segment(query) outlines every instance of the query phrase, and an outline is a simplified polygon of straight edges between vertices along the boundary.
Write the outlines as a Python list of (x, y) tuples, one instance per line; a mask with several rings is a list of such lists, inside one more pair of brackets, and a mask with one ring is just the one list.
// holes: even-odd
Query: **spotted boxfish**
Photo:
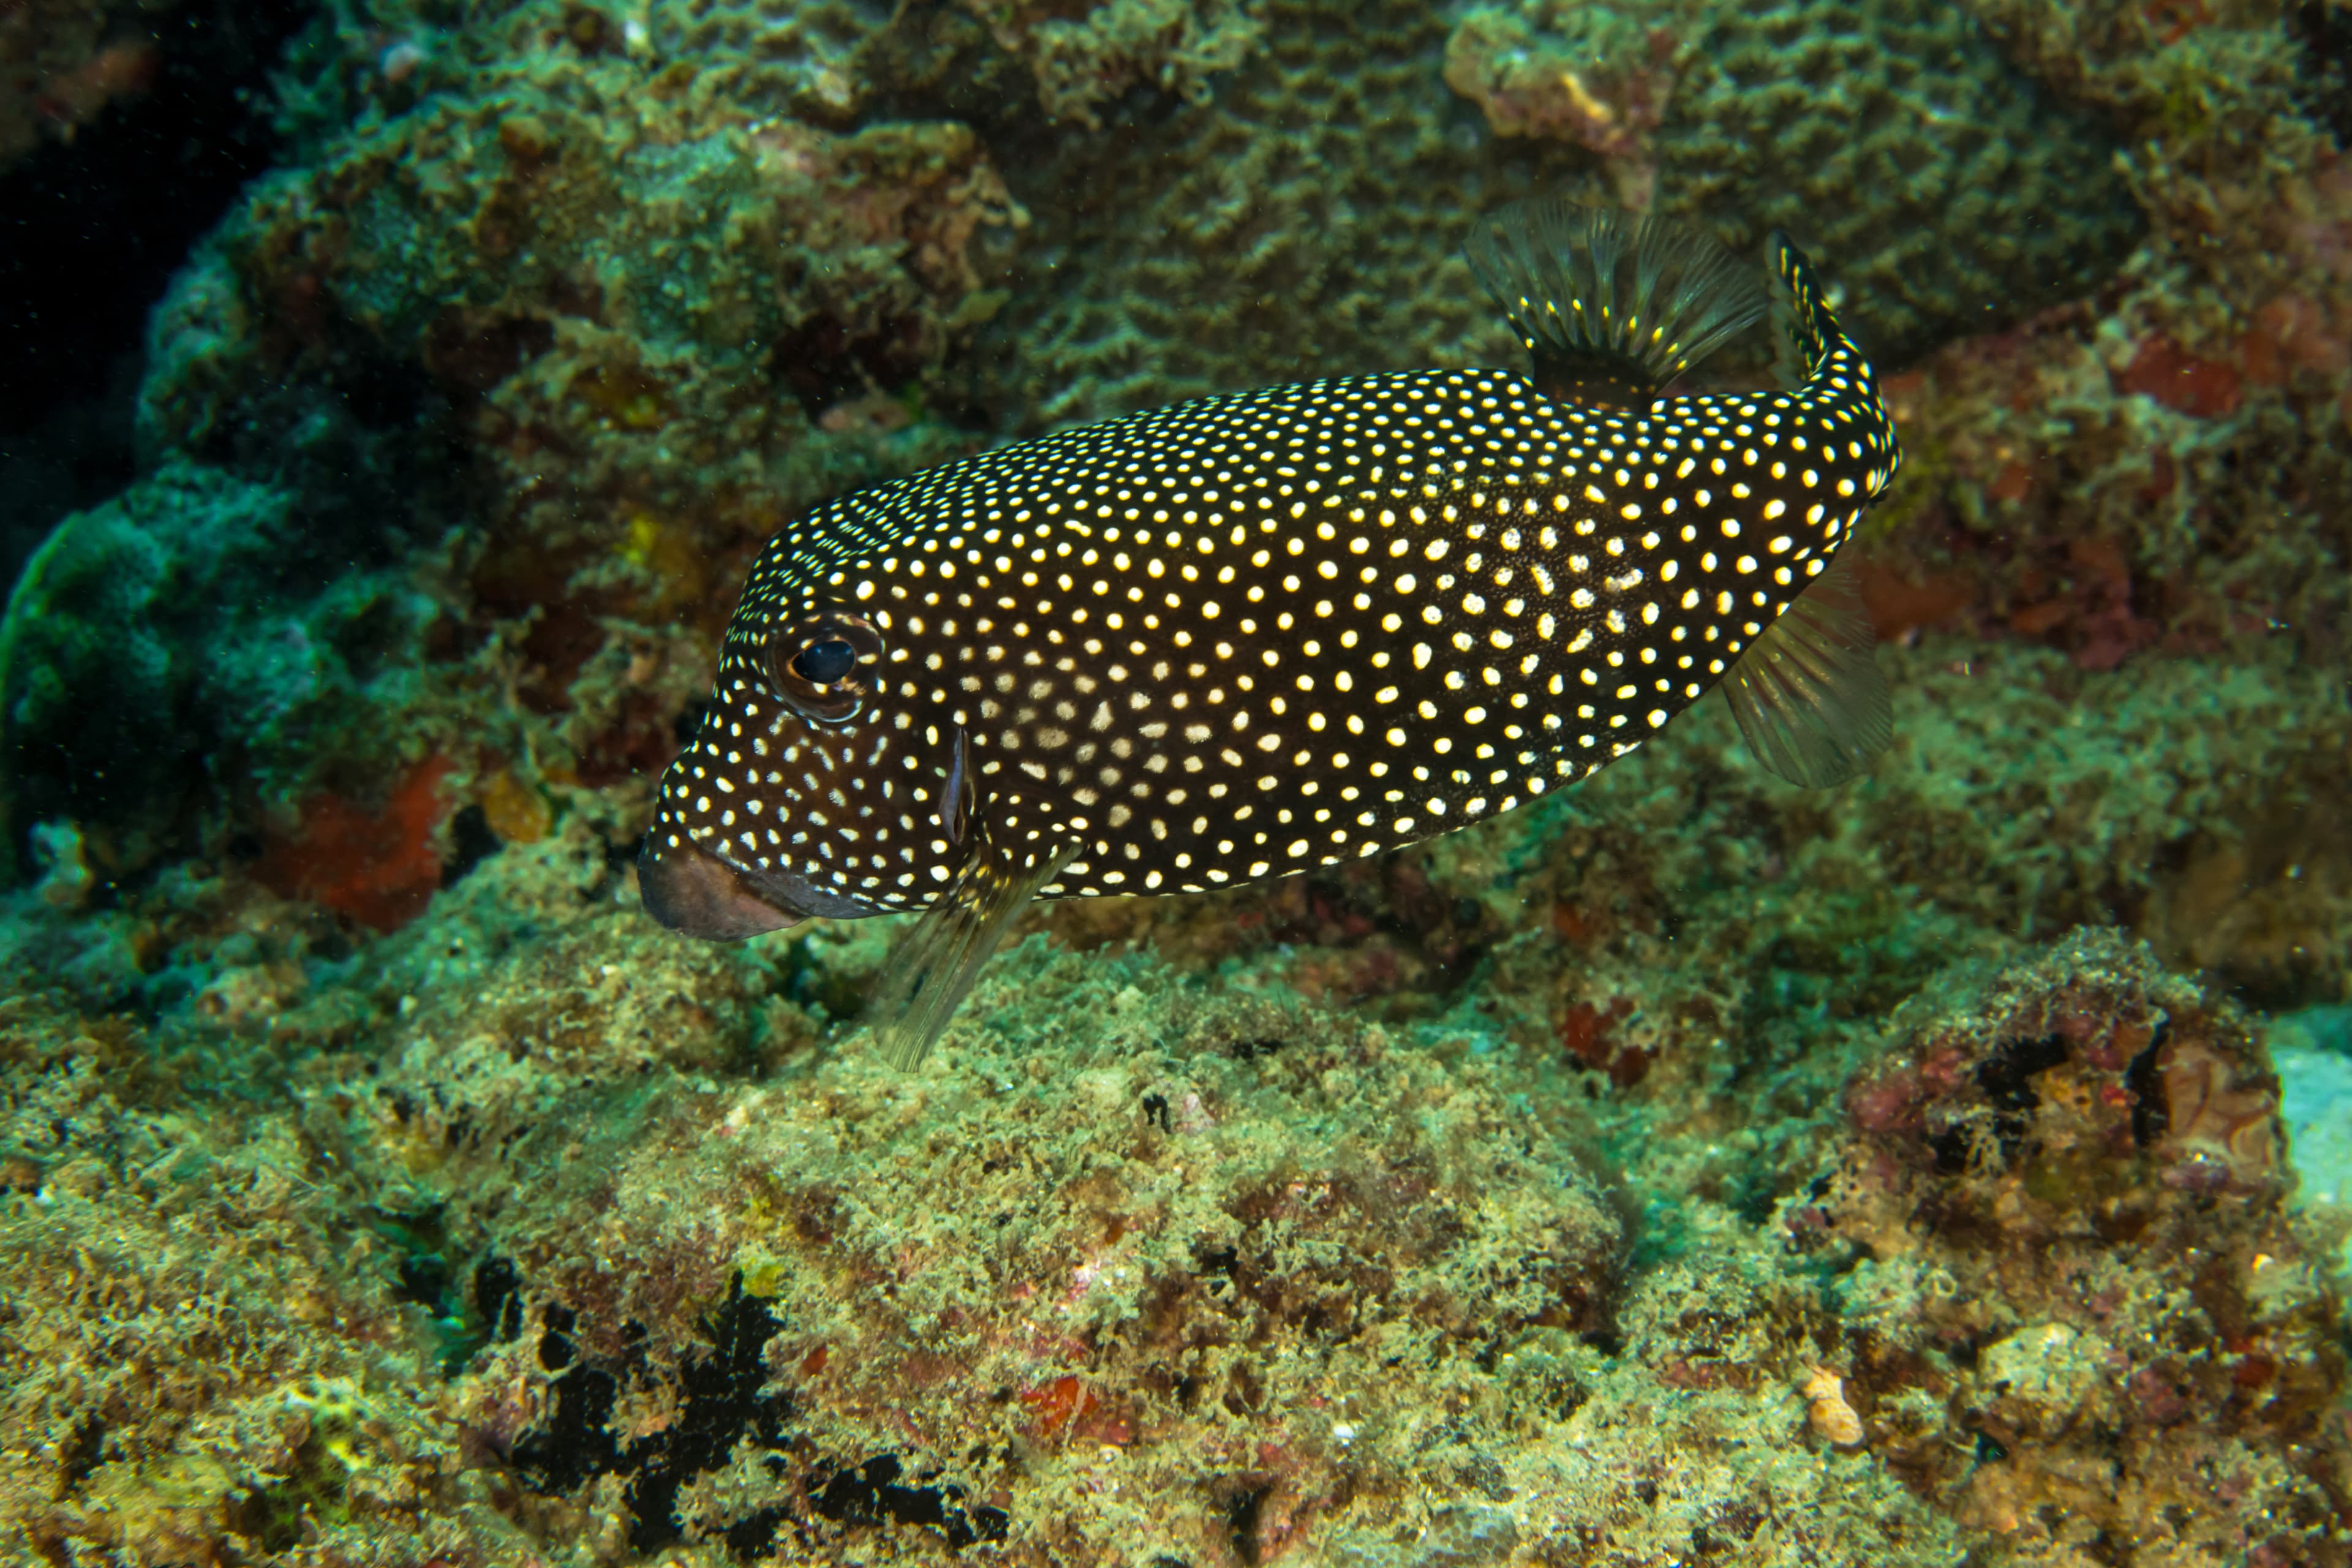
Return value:
[[(1806, 256), (1776, 233), (1759, 277), (1703, 234), (1656, 219), (1543, 200), (1502, 209), (1475, 227), (1465, 256), (1531, 355), (1530, 373), (1440, 368), (1317, 381), (1200, 399), (1017, 443), (840, 496), (788, 525), (758, 556), (723, 643), (710, 706), (666, 777), (637, 867), (646, 910), (675, 931), (730, 941), (814, 918), (924, 912), (891, 962), (876, 1010), (892, 1059), (911, 1064), (929, 1047), (1012, 920), (1032, 898), (1201, 892), (1335, 865), (1495, 818), (1626, 755), (1717, 685), (1762, 764), (1802, 785), (1840, 783), (1889, 741), (1888, 700), (1848, 573), (1830, 565), (1898, 466), (1898, 444), (1871, 366), (1837, 324)], [(1778, 356), (1776, 390), (1665, 395), (1693, 363), (1769, 313)]]

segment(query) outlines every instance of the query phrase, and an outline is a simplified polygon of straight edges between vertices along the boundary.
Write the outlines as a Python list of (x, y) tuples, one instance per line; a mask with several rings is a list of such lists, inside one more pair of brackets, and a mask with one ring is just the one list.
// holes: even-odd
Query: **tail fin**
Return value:
[(1830, 355), (1832, 342), (1843, 336), (1822, 299), (1821, 284), (1807, 256), (1791, 242), (1784, 231), (1774, 230), (1766, 243), (1766, 259), (1771, 301), (1776, 377), (1784, 387), (1796, 387), (1818, 372)]
[(1486, 216), (1465, 242), (1465, 256), (1482, 286), (1495, 299), (1534, 358), (1534, 384), (1547, 395), (1603, 406), (1642, 410), (1675, 377), (1765, 314), (1768, 300), (1751, 272), (1703, 231), (1668, 220), (1543, 199), (1507, 205)]

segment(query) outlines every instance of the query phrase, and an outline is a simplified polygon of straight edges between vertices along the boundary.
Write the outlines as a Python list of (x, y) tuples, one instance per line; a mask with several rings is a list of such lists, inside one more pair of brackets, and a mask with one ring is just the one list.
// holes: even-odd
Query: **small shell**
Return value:
[(1862, 1444), (1864, 1436), (1862, 1419), (1843, 1395), (1842, 1376), (1826, 1369), (1815, 1368), (1801, 1389), (1809, 1405), (1809, 1416), (1813, 1431), (1834, 1447), (1848, 1447)]

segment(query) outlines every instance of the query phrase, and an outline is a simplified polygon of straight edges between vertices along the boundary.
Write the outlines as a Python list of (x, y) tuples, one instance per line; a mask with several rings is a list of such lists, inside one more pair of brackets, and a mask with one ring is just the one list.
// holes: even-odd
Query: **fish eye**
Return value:
[(794, 668), (804, 679), (814, 684), (828, 685), (840, 680), (855, 668), (857, 656), (851, 644), (845, 639), (833, 638), (810, 644), (794, 660)]
[(774, 626), (766, 643), (768, 682), (785, 704), (806, 718), (821, 723), (838, 724), (855, 718), (879, 688), (879, 668), (887, 650), (879, 631), (869, 619), (840, 605), (819, 604)]

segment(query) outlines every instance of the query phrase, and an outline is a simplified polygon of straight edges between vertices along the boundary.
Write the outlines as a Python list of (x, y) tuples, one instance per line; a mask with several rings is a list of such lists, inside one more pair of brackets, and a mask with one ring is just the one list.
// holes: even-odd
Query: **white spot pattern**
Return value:
[[(1873, 371), (1821, 306), (1810, 269), (1789, 250), (1790, 282), (1813, 363), (1793, 391), (1661, 399), (1637, 416), (1556, 402), (1508, 373), (1433, 370), (1297, 384), (1186, 404), (1025, 442), (835, 499), (791, 526), (761, 552), (730, 627), (710, 710), (664, 782), (655, 847), (690, 838), (747, 873), (872, 912), (928, 908), (974, 840), (952, 840), (941, 805), (966, 735), (973, 813), (1003, 844), (1078, 845), (1048, 896), (1200, 890), (1372, 854), (1507, 811), (1627, 753), (1712, 685), (1833, 554), (1900, 460)], [(872, 700), (837, 724), (809, 721), (770, 689), (770, 638), (831, 604), (869, 618), (884, 647)], [(1724, 543), (1769, 537), (1768, 556)]]

